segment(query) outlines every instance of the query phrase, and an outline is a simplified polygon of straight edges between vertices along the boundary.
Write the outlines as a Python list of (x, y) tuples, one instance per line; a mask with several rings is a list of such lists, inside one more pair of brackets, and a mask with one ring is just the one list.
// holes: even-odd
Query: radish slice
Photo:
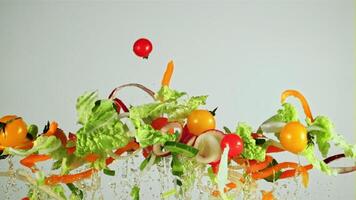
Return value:
[(193, 136), (187, 143), (188, 146), (193, 146), (197, 138), (197, 136)]
[(108, 98), (112, 100), (114, 99), (118, 92), (120, 90), (127, 87), (134, 87), (138, 88), (142, 90), (152, 97), (154, 100), (155, 98), (155, 93), (153, 91), (142, 85), (137, 83), (128, 83), (130, 84), (125, 84), (115, 88), (110, 94)]
[(215, 130), (210, 130), (198, 136), (198, 137), (195, 142), (194, 147), (198, 149), (199, 153), (197, 154), (196, 159), (198, 162), (205, 163), (209, 163), (214, 162), (220, 159), (222, 152), (220, 147), (220, 143), (223, 137), (223, 133), (221, 131)]
[[(183, 126), (178, 122), (171, 122), (161, 128), (161, 132), (164, 134), (171, 134), (167, 132), (172, 129), (174, 130), (174, 133), (177, 132), (179, 133), (179, 138), (176, 140), (179, 141), (180, 139), (183, 128)], [(171, 152), (167, 151), (163, 151), (163, 145), (161, 144), (154, 144), (153, 146), (153, 150), (152, 150), (155, 155), (160, 156), (166, 156)]]
[(267, 122), (269, 123), (262, 124), (260, 128), (261, 128), (263, 132), (268, 133), (279, 133), (283, 128), (286, 124), (287, 123), (281, 122)]

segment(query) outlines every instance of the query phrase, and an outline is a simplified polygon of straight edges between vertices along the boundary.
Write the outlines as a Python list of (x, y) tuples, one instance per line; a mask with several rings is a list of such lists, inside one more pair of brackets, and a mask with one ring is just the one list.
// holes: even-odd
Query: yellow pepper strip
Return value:
[(299, 91), (293, 90), (287, 90), (283, 92), (281, 96), (281, 103), (284, 103), (287, 97), (292, 96), (296, 97), (301, 103), (305, 114), (311, 121), (312, 122), (314, 121), (309, 105), (306, 99)]

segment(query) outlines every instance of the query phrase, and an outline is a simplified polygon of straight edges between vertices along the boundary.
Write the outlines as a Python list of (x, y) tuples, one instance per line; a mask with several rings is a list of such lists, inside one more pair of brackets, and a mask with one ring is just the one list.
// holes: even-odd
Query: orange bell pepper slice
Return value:
[(28, 156), (21, 160), (20, 161), (21, 164), (29, 168), (34, 172), (37, 171), (34, 167), (37, 162), (45, 161), (51, 159), (51, 157), (47, 155), (42, 155), (32, 154)]
[(281, 103), (284, 103), (287, 97), (293, 96), (297, 98), (301, 103), (305, 114), (311, 121), (312, 122), (314, 121), (309, 105), (306, 99), (299, 91), (293, 90), (287, 90), (283, 92), (281, 96)]
[[(118, 156), (119, 156), (125, 152), (131, 150), (135, 150), (139, 148), (139, 144), (137, 142), (133, 141), (130, 142), (125, 146), (116, 150), (114, 153)], [(106, 165), (110, 165), (114, 160), (114, 158), (110, 157), (106, 159)]]
[(254, 173), (264, 169), (268, 167), (268, 166), (273, 160), (274, 159), (270, 156), (266, 156), (265, 161), (259, 162), (253, 161), (255, 162), (249, 161), (249, 165), (250, 165), (246, 170), (247, 173)]

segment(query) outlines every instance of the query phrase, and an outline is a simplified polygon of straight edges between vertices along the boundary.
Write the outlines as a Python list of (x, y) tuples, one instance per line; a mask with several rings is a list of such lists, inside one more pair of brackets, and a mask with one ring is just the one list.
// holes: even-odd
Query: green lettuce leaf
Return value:
[(241, 138), (242, 139), (244, 144), (244, 148), (242, 154), (241, 154), (244, 158), (262, 161), (265, 159), (266, 150), (260, 146), (256, 145), (256, 141), (252, 138), (251, 133), (252, 133), (252, 129), (248, 124), (244, 123), (239, 123), (236, 129), (236, 134), (238, 134)]
[(165, 101), (176, 100), (181, 97), (187, 94), (184, 92), (180, 92), (172, 89), (167, 86), (163, 86), (157, 93), (155, 97), (156, 99), (164, 102)]
[[(130, 138), (124, 129), (124, 125), (119, 119), (113, 103), (111, 100), (99, 100), (95, 102), (93, 109), (89, 109), (88, 117), (83, 125), (83, 127), (78, 130), (76, 136), (77, 136), (76, 147), (75, 155), (79, 157), (83, 157), (90, 153), (94, 153), (100, 155), (104, 157), (107, 155), (107, 152), (124, 146), (128, 143)], [(85, 102), (81, 105), (87, 105)]]
[(323, 116), (317, 116), (312, 123), (308, 121), (309, 127), (308, 125), (309, 134), (316, 138), (316, 142), (321, 153), (323, 157), (327, 157), (328, 152), (330, 148), (330, 142), (333, 138), (335, 134), (334, 131), (334, 127), (331, 121), (327, 117)]
[(65, 157), (66, 153), (64, 148), (62, 145), (61, 141), (54, 136), (39, 136), (34, 142), (34, 144), (32, 148), (27, 150), (18, 149), (10, 148), (12, 147), (6, 148), (4, 149), (4, 153), (2, 154), (8, 155), (27, 156), (34, 153), (49, 155), (54, 159), (60, 159), (64, 157)]
[(87, 92), (85, 93), (77, 99), (77, 103), (76, 106), (77, 111), (78, 123), (84, 125), (88, 120), (91, 113), (92, 108), (94, 107), (94, 103), (98, 100), (98, 95), (96, 91), (92, 92)]
[(316, 138), (316, 142), (321, 153), (323, 157), (327, 157), (327, 155), (329, 151), (331, 145), (329, 144), (332, 142), (337, 146), (343, 149), (344, 153), (348, 157), (356, 158), (356, 145), (352, 145), (346, 142), (346, 140), (340, 135), (335, 132), (333, 123), (332, 122), (328, 117), (322, 116), (317, 116), (314, 120), (313, 122), (307, 121), (308, 125), (308, 131), (312, 136)]
[(298, 114), (297, 110), (292, 104), (288, 103), (283, 103), (282, 106), (284, 108), (282, 108), (277, 111), (277, 114), (272, 117), (267, 121), (271, 122), (284, 122), (286, 123), (294, 121), (298, 121)]
[(302, 155), (312, 164), (315, 169), (318, 169), (325, 173), (329, 175), (336, 175), (337, 173), (336, 171), (324, 162), (324, 161), (317, 158), (314, 152), (314, 147), (313, 145), (309, 145), (301, 154)]
[(168, 141), (174, 141), (177, 139), (177, 135), (175, 134), (165, 134), (160, 131), (156, 130), (151, 126), (147, 124), (143, 124), (139, 126), (136, 131), (136, 141), (140, 143), (140, 145), (142, 148), (155, 144), (163, 144)]

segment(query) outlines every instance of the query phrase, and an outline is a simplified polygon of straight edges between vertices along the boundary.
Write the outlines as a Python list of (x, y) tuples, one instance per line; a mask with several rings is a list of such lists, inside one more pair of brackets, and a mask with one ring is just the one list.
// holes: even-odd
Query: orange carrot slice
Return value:
[(169, 86), (170, 82), (173, 72), (174, 68), (174, 64), (173, 61), (170, 61), (167, 65), (167, 67), (161, 82), (162, 87), (163, 86)]
[(299, 91), (293, 90), (287, 90), (283, 92), (281, 96), (281, 103), (284, 103), (287, 97), (292, 96), (296, 97), (301, 102), (305, 115), (313, 122), (314, 119), (313, 119), (311, 111), (308, 103), (306, 99)]
[(258, 172), (252, 173), (252, 178), (257, 179), (263, 179), (281, 170), (281, 169), (288, 168), (299, 169), (297, 168), (302, 167), (296, 163), (290, 162), (284, 162), (276, 165), (263, 170)]

